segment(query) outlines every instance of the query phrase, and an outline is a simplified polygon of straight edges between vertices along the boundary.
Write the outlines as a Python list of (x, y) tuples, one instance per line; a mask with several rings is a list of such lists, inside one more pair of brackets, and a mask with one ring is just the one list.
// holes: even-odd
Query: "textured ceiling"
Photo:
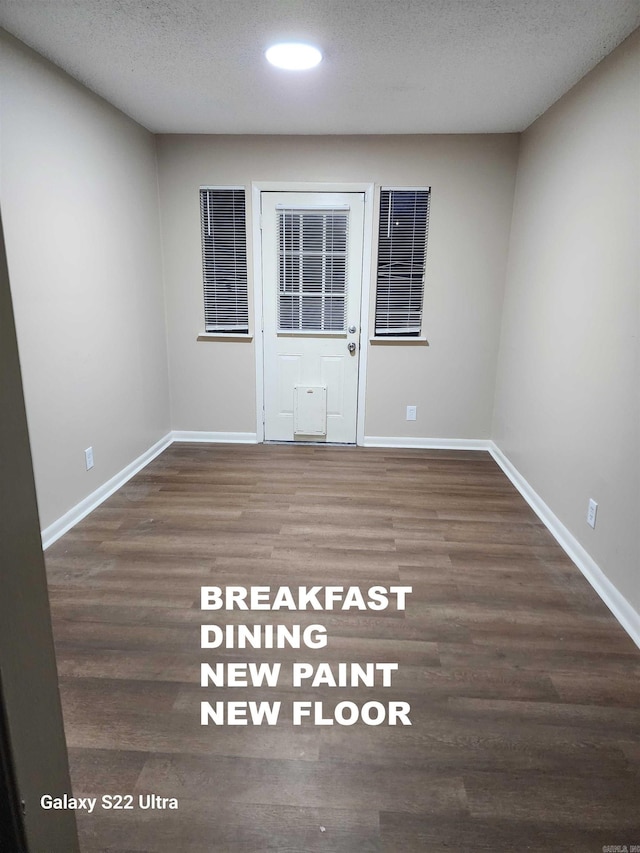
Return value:
[[(522, 131), (640, 24), (640, 0), (0, 0), (0, 25), (155, 133), (450, 133)], [(262, 55), (271, 42), (287, 40), (309, 40), (322, 48), (326, 59), (314, 70), (295, 73), (273, 69)]]

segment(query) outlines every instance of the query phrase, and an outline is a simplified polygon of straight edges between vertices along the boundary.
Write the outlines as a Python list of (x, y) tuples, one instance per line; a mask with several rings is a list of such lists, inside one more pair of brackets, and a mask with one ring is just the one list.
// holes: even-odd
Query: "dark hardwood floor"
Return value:
[[(640, 652), (487, 453), (296, 446), (174, 445), (46, 552), (65, 723), (75, 796), (154, 793), (179, 800), (179, 809), (96, 811), (78, 816), (82, 853), (374, 853), (464, 853), (472, 851), (602, 851), (604, 846), (640, 845)], [(342, 586), (411, 585), (405, 611), (200, 611), (200, 585)], [(329, 637), (326, 649), (200, 649), (200, 624), (324, 624)], [(292, 701), (319, 700), (329, 716), (338, 702), (409, 702), (413, 726), (291, 725)], [(391, 687), (290, 687), (291, 666), (296, 661), (339, 663), (398, 662)], [(283, 662), (278, 687), (200, 687), (200, 662)], [(276, 726), (201, 726), (200, 701), (281, 701), (281, 716)]]

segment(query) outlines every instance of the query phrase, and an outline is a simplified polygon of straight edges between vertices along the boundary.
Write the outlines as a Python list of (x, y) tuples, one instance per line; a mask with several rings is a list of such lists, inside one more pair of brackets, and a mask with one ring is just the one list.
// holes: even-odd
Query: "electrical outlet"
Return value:
[(415, 421), (417, 418), (417, 407), (414, 405), (408, 405), (406, 408), (406, 421)]
[(596, 519), (598, 506), (597, 502), (590, 498), (589, 502), (587, 516), (587, 523), (594, 529), (596, 525)]
[(85, 457), (86, 469), (87, 471), (94, 467), (93, 450), (94, 448), (90, 447), (85, 450)]

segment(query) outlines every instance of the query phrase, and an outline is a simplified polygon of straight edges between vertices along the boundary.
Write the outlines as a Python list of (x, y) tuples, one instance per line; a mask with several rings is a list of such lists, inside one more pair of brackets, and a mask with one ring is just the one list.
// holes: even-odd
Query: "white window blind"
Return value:
[(205, 326), (205, 332), (243, 334), (249, 334), (248, 314), (248, 291), (247, 278), (245, 188), (221, 188), (204, 188), (200, 190)]
[(328, 209), (302, 210), (283, 209), (278, 212), (278, 324), (280, 331), (314, 331), (345, 332), (347, 265), (348, 210)]
[(426, 249), (429, 223), (430, 189), (381, 189), (378, 249), (375, 318), (375, 337), (420, 337), (422, 325)]

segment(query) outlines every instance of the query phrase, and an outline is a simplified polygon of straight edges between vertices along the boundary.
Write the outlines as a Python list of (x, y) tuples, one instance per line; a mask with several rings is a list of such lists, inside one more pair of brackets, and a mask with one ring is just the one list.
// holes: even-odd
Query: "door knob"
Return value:
[(350, 325), (348, 328), (348, 332), (351, 334), (355, 334), (357, 330), (355, 325)]
[(348, 345), (348, 350), (350, 353), (354, 353), (356, 349), (356, 345), (355, 342), (349, 342)]

